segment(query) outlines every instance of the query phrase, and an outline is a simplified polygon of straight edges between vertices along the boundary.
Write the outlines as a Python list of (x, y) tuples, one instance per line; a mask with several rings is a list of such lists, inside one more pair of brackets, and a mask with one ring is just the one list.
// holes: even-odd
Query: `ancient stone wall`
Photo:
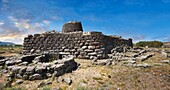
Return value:
[(51, 52), (56, 52), (62, 54), (70, 54), (75, 56), (78, 58), (83, 58), (92, 59), (97, 58), (101, 59), (102, 58), (106, 58), (108, 53), (112, 50), (111, 49), (117, 46), (132, 46), (132, 40), (130, 39), (128, 40), (116, 37), (103, 35), (101, 32), (76, 32), (68, 33), (52, 32), (48, 32), (48, 33), (29, 35), (27, 36), (29, 37), (25, 37), (23, 47), (24, 45), (23, 52), (23, 53), (27, 54), (30, 53), (34, 53)]

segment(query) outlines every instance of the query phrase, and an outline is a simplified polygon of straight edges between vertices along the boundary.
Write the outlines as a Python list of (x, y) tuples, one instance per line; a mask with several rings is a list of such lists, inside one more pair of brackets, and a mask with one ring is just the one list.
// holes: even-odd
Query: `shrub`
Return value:
[(145, 47), (145, 46), (158, 48), (162, 46), (164, 44), (162, 42), (158, 41), (141, 41), (139, 42), (138, 42), (134, 45), (137, 47)]

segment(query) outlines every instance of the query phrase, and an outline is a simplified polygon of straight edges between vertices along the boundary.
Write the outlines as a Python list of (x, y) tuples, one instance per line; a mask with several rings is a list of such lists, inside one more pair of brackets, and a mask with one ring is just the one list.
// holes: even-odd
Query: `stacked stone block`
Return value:
[(92, 59), (97, 57), (99, 59), (108, 57), (107, 56), (107, 55), (111, 50), (113, 48), (117, 46), (132, 46), (132, 40), (130, 39), (128, 40), (116, 37), (103, 35), (101, 32), (76, 32), (64, 33), (56, 32), (52, 31), (54, 32), (48, 32), (41, 34), (28, 35), (24, 40), (24, 46), (23, 51), (25, 54), (32, 53), (39, 53), (48, 52), (67, 53), (71, 55), (73, 55), (78, 58)]

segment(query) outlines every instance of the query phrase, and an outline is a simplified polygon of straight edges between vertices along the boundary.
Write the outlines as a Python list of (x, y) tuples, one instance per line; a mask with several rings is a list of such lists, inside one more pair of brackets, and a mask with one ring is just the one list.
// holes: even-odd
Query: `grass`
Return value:
[(4, 90), (27, 90), (25, 88), (21, 87), (11, 87), (7, 88), (2, 89)]
[(87, 82), (88, 84), (88, 81), (84, 79), (81, 81), (86, 84)]
[(44, 86), (43, 85), (42, 90), (50, 90), (50, 86), (48, 85)]
[(102, 80), (102, 78), (100, 77), (93, 77), (94, 80)]
[(9, 56), (11, 54), (18, 54), (22, 52), (22, 46), (17, 46), (13, 47), (9, 46), (0, 46), (0, 55), (3, 56)]
[[(68, 73), (62, 76), (63, 77), (72, 77), (74, 81), (70, 86), (64, 83), (57, 83), (55, 79), (54, 80), (52, 85), (42, 87), (38, 90), (50, 90), (50, 88), (55, 88), (57, 85), (62, 90), (106, 90), (107, 87), (112, 90), (117, 90), (117, 88), (119, 88), (125, 90), (144, 90), (142, 89), (149, 90), (161, 90), (162, 87), (164, 90), (170, 90), (169, 80), (170, 78), (168, 77), (170, 70), (169, 64), (162, 64), (161, 61), (162, 59), (160, 53), (156, 53), (156, 56), (154, 56), (146, 61), (138, 62), (136, 63), (144, 63), (155, 64), (153, 67), (149, 68), (137, 68), (121, 66), (121, 63), (113, 66), (105, 66), (91, 65), (91, 61), (89, 60), (82, 60), (76, 59), (76, 63), (77, 62), (81, 64), (81, 68), (78, 69), (71, 73)], [(36, 88), (36, 85), (31, 85), (36, 83), (36, 81), (25, 81), (27, 82), (20, 85), (25, 86), (29, 86), (25, 88), (28, 90), (37, 90), (35, 89), (29, 89), (32, 88)], [(21, 88), (13, 87), (15, 88), (10, 88), (7, 90), (24, 90), (23, 88), (19, 89)], [(80, 85), (80, 81), (86, 84), (83, 86)], [(1, 87), (3, 87), (3, 83), (0, 83), (0, 90), (2, 90)], [(21, 50), (22, 48), (21, 46), (19, 49)], [(5, 48), (4, 46), (3, 50)]]
[(75, 89), (78, 90), (89, 90), (87, 87), (79, 86)]

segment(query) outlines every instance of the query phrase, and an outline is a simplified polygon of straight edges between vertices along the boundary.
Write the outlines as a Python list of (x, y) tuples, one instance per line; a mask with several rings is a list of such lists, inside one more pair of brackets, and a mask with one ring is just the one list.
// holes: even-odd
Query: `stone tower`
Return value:
[(73, 32), (82, 31), (83, 33), (83, 30), (81, 22), (80, 22), (74, 21), (76, 22), (69, 22), (64, 24), (62, 28), (62, 32), (64, 33)]

